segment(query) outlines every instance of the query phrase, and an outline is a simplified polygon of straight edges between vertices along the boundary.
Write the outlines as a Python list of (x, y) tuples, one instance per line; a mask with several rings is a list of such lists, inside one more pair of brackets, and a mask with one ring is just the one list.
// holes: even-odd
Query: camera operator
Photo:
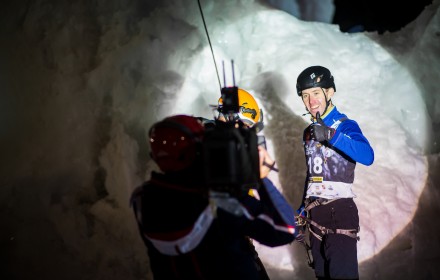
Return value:
[(295, 212), (266, 176), (270, 170), (263, 162), (274, 163), (262, 146), (258, 150), (260, 167), (259, 171), (260, 177), (259, 199), (246, 195), (234, 197), (226, 195), (222, 198), (213, 198), (211, 189), (206, 186), (203, 177), (204, 159), (202, 155), (205, 128), (197, 118), (184, 115), (175, 115), (167, 118), (153, 125), (149, 132), (151, 153), (153, 159), (163, 173), (152, 172), (150, 180), (138, 187), (132, 194), (131, 202), (142, 238), (148, 250), (151, 268), (155, 279), (261, 279), (261, 275), (254, 258), (254, 253), (249, 246), (249, 237), (265, 245), (272, 247), (284, 245), (292, 242), (296, 236), (294, 216)]
[[(256, 132), (260, 132), (264, 128), (263, 119), (263, 111), (254, 97), (247, 91), (241, 88), (235, 87), (237, 88), (222, 88), (222, 95), (218, 100), (216, 108), (217, 115), (214, 120), (198, 117), (208, 131), (214, 129), (218, 125), (222, 123), (240, 123), (243, 128), (253, 128)], [(259, 155), (260, 160), (263, 160), (262, 165), (260, 162), (260, 171), (263, 175), (260, 177), (266, 177), (271, 170), (279, 171), (275, 167), (275, 161), (273, 161), (267, 153), (265, 137), (260, 134), (257, 138), (259, 153), (264, 153), (264, 155)], [(260, 279), (269, 279), (263, 263), (260, 258), (251, 238), (248, 237), (248, 244), (254, 255), (255, 262), (259, 268), (260, 275)], [(248, 191), (248, 195), (259, 198), (258, 189), (258, 183), (254, 186), (249, 186)], [(228, 112), (228, 104), (234, 104), (239, 107), (229, 112)], [(216, 166), (210, 168), (212, 169), (224, 170), (228, 168), (221, 165), (217, 166)], [(234, 96), (236, 96), (236, 100), (232, 100)], [(218, 160), (221, 162), (226, 160)], [(207, 161), (210, 162), (209, 158)]]
[[(237, 88), (237, 92), (239, 109), (234, 115), (233, 113), (234, 120), (241, 120), (245, 126), (250, 127), (258, 123), (263, 123), (263, 110), (259, 106), (257, 102), (253, 96), (247, 91), (241, 88)], [(218, 116), (215, 116), (217, 120), (226, 122), (232, 120), (227, 120), (228, 116), (225, 116), (222, 111), (223, 103), (223, 99), (221, 96), (218, 100), (218, 105), (216, 106), (212, 105), (217, 109)], [(215, 121), (201, 117), (197, 117), (203, 123), (205, 127), (211, 127), (215, 125)]]
[[(237, 99), (239, 108), (237, 112), (231, 115), (224, 114), (223, 109), (224, 101), (222, 95), (218, 100), (218, 104), (216, 107), (217, 115), (214, 120), (209, 119), (201, 117), (197, 117), (198, 120), (200, 120), (206, 129), (212, 129), (219, 122), (240, 122), (246, 127), (250, 128), (255, 126), (259, 127), (255, 130), (259, 132), (264, 128), (263, 119), (263, 111), (260, 107), (256, 99), (247, 91), (241, 88), (237, 88)], [(279, 171), (274, 167), (276, 162), (271, 160), (270, 163), (268, 160), (262, 163), (269, 168), (264, 170), (274, 170)], [(266, 143), (264, 135), (258, 135), (258, 145), (266, 149)], [(251, 189), (249, 193), (251, 195), (256, 195), (255, 190)]]

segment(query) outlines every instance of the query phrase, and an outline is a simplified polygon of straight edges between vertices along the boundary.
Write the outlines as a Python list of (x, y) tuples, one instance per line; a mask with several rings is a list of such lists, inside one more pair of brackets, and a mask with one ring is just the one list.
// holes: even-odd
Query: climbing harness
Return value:
[[(307, 198), (305, 208), (302, 209), (298, 216), (295, 217), (297, 226), (306, 227), (312, 235), (322, 242), (323, 235), (334, 234), (342, 234), (350, 237), (355, 239), (359, 241), (361, 239), (357, 235), (360, 229), (359, 227), (356, 229), (330, 229), (320, 225), (308, 217), (309, 211), (313, 208), (322, 205), (326, 205), (341, 198), (329, 199), (322, 198), (318, 198), (313, 200)], [(305, 240), (299, 241), (305, 246), (309, 266), (314, 270), (314, 263), (313, 258), (311, 252), (311, 247)], [(322, 236), (317, 233), (313, 231), (311, 226), (319, 229)]]
[[(333, 229), (327, 228), (317, 223), (306, 216), (303, 215), (303, 211), (307, 213), (313, 208), (322, 205), (326, 205), (341, 198), (330, 199), (330, 200), (322, 198), (318, 198), (310, 202), (310, 199), (306, 200), (306, 207), (302, 210), (300, 214), (297, 218), (297, 222), (299, 225), (306, 226), (311, 234), (315, 236), (318, 240), (322, 241), (322, 236), (327, 234), (341, 234), (346, 235), (359, 241), (360, 239), (357, 234), (361, 228), (353, 229)], [(318, 229), (319, 229), (322, 235), (321, 236), (312, 230), (311, 226), (313, 226)]]

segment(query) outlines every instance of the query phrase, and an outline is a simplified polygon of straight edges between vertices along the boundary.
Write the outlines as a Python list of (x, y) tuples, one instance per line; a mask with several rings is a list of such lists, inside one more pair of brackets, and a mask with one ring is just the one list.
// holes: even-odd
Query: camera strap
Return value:
[(263, 165), (270, 168), (270, 169), (274, 171), (279, 172), (279, 169), (278, 169), (274, 167), (276, 163), (274, 160), (273, 164), (269, 164), (265, 161), (263, 161)]

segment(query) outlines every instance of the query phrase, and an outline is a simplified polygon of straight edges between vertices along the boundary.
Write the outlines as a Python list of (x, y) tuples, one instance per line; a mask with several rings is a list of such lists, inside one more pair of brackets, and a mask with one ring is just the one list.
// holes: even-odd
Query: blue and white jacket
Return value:
[(366, 165), (371, 165), (374, 160), (374, 152), (368, 141), (355, 121), (347, 118), (347, 116), (339, 112), (336, 107), (332, 107), (328, 113), (322, 117), (324, 122), (327, 126), (337, 129), (334, 135), (328, 142), (318, 142), (312, 139), (310, 135), (310, 129), (315, 124), (312, 124), (304, 130), (303, 141), (308, 171), (306, 183), (305, 197), (320, 197), (328, 199), (341, 198), (351, 198), (356, 196), (352, 190), (352, 184), (354, 180), (354, 173), (356, 162)]

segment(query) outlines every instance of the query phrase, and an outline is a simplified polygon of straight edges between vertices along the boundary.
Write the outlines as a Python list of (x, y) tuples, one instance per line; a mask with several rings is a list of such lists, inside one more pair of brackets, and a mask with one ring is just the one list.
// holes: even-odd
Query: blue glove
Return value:
[(299, 217), (300, 216), (305, 218), (306, 217), (305, 212), (305, 208), (303, 204), (301, 207), (296, 210), (296, 211)]

